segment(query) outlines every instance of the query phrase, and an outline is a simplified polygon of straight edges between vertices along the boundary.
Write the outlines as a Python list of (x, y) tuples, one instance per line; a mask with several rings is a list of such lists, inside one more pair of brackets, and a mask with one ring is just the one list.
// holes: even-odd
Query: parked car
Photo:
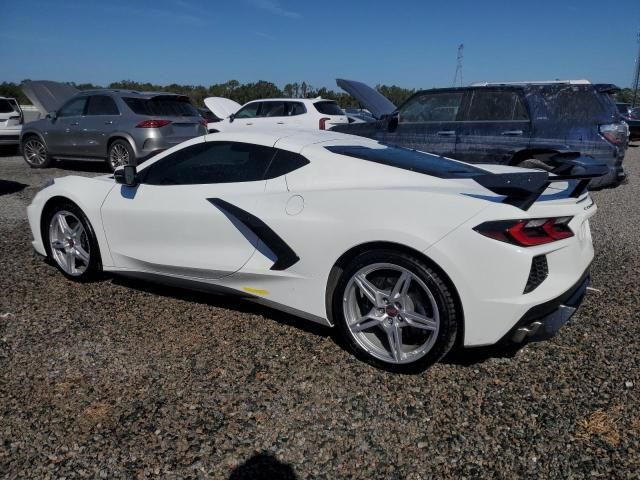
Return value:
[(202, 118), (206, 120), (207, 124), (221, 121), (222, 119), (213, 114), (208, 108), (197, 108), (198, 112)]
[(594, 162), (609, 165), (609, 175), (592, 180), (590, 188), (618, 185), (626, 176), (622, 164), (627, 145), (628, 131), (609, 95), (617, 89), (612, 85), (596, 85), (583, 81), (516, 84), (484, 84), (467, 87), (434, 89), (419, 91), (397, 108), (377, 91), (362, 83), (339, 79), (337, 84), (353, 96), (377, 118), (377, 122), (343, 125), (333, 128), (338, 131), (374, 138), (384, 142), (434, 153), (472, 163), (495, 163), (551, 169), (565, 168), (564, 155), (575, 152), (594, 158)]
[(0, 97), (0, 145), (17, 145), (19, 142), (19, 138), (24, 118), (22, 110), (17, 101), (13, 98)]
[(186, 96), (162, 92), (140, 92), (129, 90), (106, 89), (79, 91), (70, 86), (53, 82), (27, 82), (22, 88), (32, 101), (48, 112), (45, 118), (25, 125), (20, 138), (20, 143), (25, 161), (33, 168), (43, 168), (49, 166), (54, 159), (83, 159), (92, 158), (105, 160), (111, 171), (121, 165), (139, 163), (160, 152), (184, 141), (207, 133), (206, 122)]
[(632, 141), (640, 140), (640, 119), (638, 118), (630, 117), (624, 120), (628, 124), (629, 130), (629, 140)]
[(640, 107), (636, 107), (632, 109), (629, 116), (633, 119), (640, 120)]
[(579, 306), (589, 281), (588, 269), (594, 254), (588, 220), (597, 210), (585, 188), (588, 177), (606, 172), (606, 166), (569, 179), (544, 172), (501, 166), (478, 166), (334, 132), (283, 130), (247, 130), (217, 133), (189, 140), (151, 159), (139, 168), (130, 165), (117, 169), (114, 175), (91, 178), (72, 176), (56, 179), (37, 194), (27, 210), (35, 251), (50, 258), (64, 276), (79, 281), (89, 280), (102, 270), (184, 286), (239, 295), (337, 329), (356, 356), (379, 366), (402, 371), (420, 370), (442, 358), (457, 342), (467, 347), (499, 343), (518, 345), (552, 336)]
[(632, 109), (631, 105), (627, 103), (617, 102), (616, 107), (621, 115), (626, 118), (630, 117)]
[(209, 132), (228, 131), (232, 129), (251, 127), (256, 128), (264, 128), (273, 127), (280, 128), (285, 127), (316, 130), (325, 130), (337, 125), (348, 123), (348, 119), (344, 112), (335, 101), (320, 98), (308, 99), (294, 99), (290, 98), (257, 100), (249, 102), (242, 106), (230, 99), (219, 97), (209, 97), (203, 101), (207, 107), (216, 117), (224, 119), (219, 122), (209, 125)]

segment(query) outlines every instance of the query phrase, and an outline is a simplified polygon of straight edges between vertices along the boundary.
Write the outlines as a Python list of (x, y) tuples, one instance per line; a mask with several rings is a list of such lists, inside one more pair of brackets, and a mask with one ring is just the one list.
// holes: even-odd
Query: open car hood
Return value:
[(356, 81), (341, 79), (336, 79), (337, 85), (352, 96), (365, 108), (370, 111), (373, 116), (378, 119), (384, 116), (392, 113), (396, 110), (396, 106), (384, 96), (374, 89), (363, 83)]
[(222, 97), (209, 97), (204, 99), (204, 103), (209, 110), (217, 117), (221, 119), (227, 119), (230, 115), (235, 113), (241, 108), (240, 104), (230, 99)]
[(77, 88), (67, 83), (56, 82), (52, 81), (25, 81), (22, 85), (22, 91), (38, 110), (45, 115), (50, 112), (54, 111), (61, 107), (66, 101), (79, 92)]

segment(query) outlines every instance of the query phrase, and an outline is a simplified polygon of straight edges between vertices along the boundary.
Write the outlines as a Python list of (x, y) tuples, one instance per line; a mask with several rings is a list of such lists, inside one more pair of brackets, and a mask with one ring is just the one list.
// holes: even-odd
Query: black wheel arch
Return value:
[(555, 149), (549, 148), (536, 148), (532, 149), (526, 149), (516, 152), (511, 158), (507, 164), (511, 166), (516, 166), (522, 162), (529, 159), (537, 159), (539, 155), (546, 155), (558, 153), (562, 153), (560, 151)]
[(465, 316), (462, 304), (457, 288), (447, 273), (434, 261), (422, 252), (402, 244), (385, 241), (374, 241), (360, 244), (351, 248), (345, 252), (337, 259), (332, 268), (329, 275), (326, 287), (325, 296), (325, 304), (328, 320), (332, 327), (336, 324), (333, 319), (333, 297), (335, 288), (344, 269), (353, 259), (364, 252), (376, 250), (390, 250), (395, 252), (408, 254), (418, 258), (436, 271), (451, 290), (456, 309), (460, 316), (460, 322), (454, 346), (454, 348), (462, 346), (464, 339), (464, 332)]

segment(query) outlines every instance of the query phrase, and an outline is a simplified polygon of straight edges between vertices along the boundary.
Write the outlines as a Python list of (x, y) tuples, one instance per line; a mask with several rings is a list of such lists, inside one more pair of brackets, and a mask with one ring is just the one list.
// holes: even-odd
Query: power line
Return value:
[(459, 80), (459, 86), (463, 86), (463, 73), (462, 69), (463, 63), (463, 56), (464, 44), (459, 44), (457, 52), (457, 64), (454, 76), (453, 83), (454, 88)]

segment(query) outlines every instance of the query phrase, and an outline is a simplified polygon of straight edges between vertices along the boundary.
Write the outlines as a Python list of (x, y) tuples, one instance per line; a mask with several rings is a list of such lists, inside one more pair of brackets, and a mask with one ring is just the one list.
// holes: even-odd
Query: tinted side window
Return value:
[(0, 99), (0, 113), (10, 113), (14, 112), (14, 108), (11, 103), (7, 100), (3, 99)]
[(83, 115), (84, 110), (87, 99), (87, 97), (80, 97), (72, 100), (62, 107), (58, 113), (58, 117), (74, 116), (78, 116)]
[(288, 115), (291, 116), (300, 115), (306, 113), (306, 108), (303, 103), (299, 102), (287, 102), (288, 104)]
[(122, 99), (135, 114), (149, 116), (157, 115), (162, 116), (199, 116), (198, 112), (194, 106), (190, 104), (188, 98), (184, 97), (167, 95), (169, 96), (158, 96), (150, 98), (143, 98), (123, 97)]
[(286, 106), (285, 102), (274, 102), (271, 101), (267, 102), (262, 102), (262, 106), (260, 110), (260, 117), (282, 117), (286, 115)]
[(516, 91), (491, 91), (475, 90), (473, 94), (470, 105), (467, 120), (472, 121), (499, 121), (528, 120), (527, 112)]
[(261, 102), (254, 102), (249, 104), (242, 108), (235, 114), (234, 118), (252, 118), (257, 116), (257, 112)]
[(434, 122), (455, 121), (462, 102), (464, 92), (442, 92), (440, 93), (427, 93), (417, 96), (410, 100), (403, 106), (399, 112), (400, 122)]
[(271, 163), (265, 176), (266, 179), (272, 179), (284, 175), (300, 168), (310, 163), (306, 158), (299, 154), (285, 150), (277, 150), (276, 154)]
[(182, 149), (160, 160), (144, 170), (143, 183), (158, 185), (216, 184), (221, 183), (257, 181), (265, 179), (265, 172), (275, 153), (275, 149), (257, 145), (233, 142), (207, 142), (193, 145)]
[(322, 114), (327, 115), (344, 115), (344, 113), (337, 103), (332, 101), (321, 101), (313, 104), (317, 111)]
[(115, 102), (111, 97), (104, 95), (96, 95), (90, 97), (88, 103), (87, 111), (87, 115), (119, 115), (119, 112)]

